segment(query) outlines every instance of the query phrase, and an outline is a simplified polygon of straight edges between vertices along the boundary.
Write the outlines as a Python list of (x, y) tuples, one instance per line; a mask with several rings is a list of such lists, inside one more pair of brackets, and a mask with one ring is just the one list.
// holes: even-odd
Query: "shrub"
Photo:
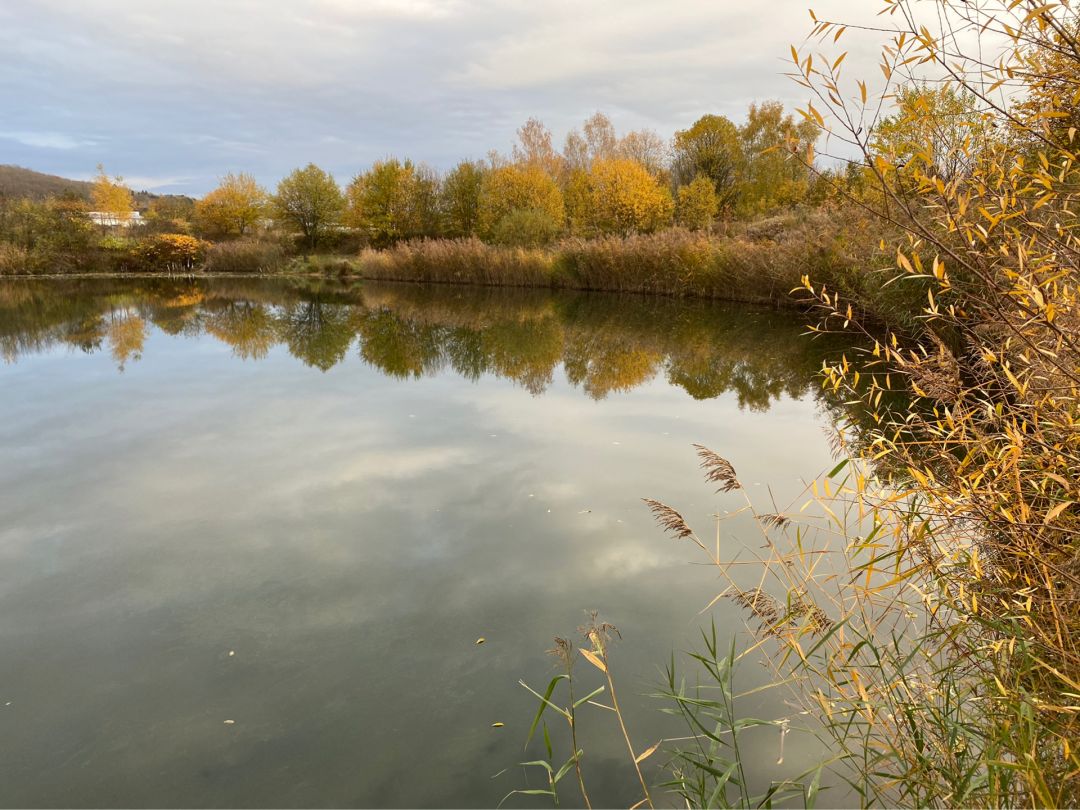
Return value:
[(178, 270), (192, 270), (201, 263), (207, 252), (209, 244), (195, 237), (182, 234), (160, 234), (137, 242), (130, 251), (129, 258), (136, 269), (177, 271)]
[(0, 275), (12, 275), (27, 272), (30, 264), (30, 256), (28, 250), (13, 244), (0, 242)]

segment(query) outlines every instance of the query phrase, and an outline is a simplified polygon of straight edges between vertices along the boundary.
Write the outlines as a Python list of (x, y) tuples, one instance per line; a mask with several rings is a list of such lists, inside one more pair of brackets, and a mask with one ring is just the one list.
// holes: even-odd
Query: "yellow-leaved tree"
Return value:
[(669, 189), (641, 164), (633, 159), (596, 159), (588, 171), (575, 173), (568, 190), (573, 189), (573, 209), (571, 216), (579, 231), (586, 234), (614, 234), (649, 233), (671, 224), (674, 203)]
[(242, 172), (238, 174), (229, 173), (223, 178), (217, 187), (196, 203), (195, 214), (200, 228), (204, 233), (214, 236), (244, 235), (268, 215), (269, 195), (258, 183), (252, 175)]
[(134, 197), (130, 189), (122, 184), (122, 178), (118, 176), (111, 178), (105, 173), (103, 164), (97, 164), (97, 174), (92, 182), (91, 193), (91, 199), (94, 211), (100, 215), (98, 219), (99, 223), (107, 225), (118, 224), (125, 224), (130, 221), (135, 204)]
[(479, 233), (486, 239), (509, 244), (526, 244), (541, 243), (554, 238), (561, 229), (565, 218), (563, 196), (554, 178), (537, 165), (510, 165), (491, 169), (483, 177), (477, 216)]

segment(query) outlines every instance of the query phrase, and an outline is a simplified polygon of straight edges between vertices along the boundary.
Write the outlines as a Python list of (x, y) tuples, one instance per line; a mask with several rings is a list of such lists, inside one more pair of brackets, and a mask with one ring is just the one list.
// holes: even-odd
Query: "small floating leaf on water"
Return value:
[(591, 513), (592, 510), (589, 509), (580, 510), (578, 514), (584, 514)]
[(227, 655), (231, 657), (236, 655), (234, 650), (230, 650)]
[(485, 637), (480, 637), (476, 640), (475, 644), (478, 645), (485, 643), (486, 639)]
[(619, 445), (622, 443), (618, 441), (613, 441), (612, 444), (615, 445)]
[(235, 724), (235, 720), (229, 719), (225, 720), (224, 719), (224, 724), (228, 725), (232, 725)]
[(500, 728), (504, 727), (504, 723), (500, 722), (496, 722), (492, 724), (492, 728)]

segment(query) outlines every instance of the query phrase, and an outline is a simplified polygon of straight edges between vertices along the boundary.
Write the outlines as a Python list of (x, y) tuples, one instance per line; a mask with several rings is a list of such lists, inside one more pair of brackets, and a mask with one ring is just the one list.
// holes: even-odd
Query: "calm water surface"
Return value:
[[(649, 697), (672, 650), (688, 649), (711, 617), (728, 638), (744, 625), (727, 601), (699, 616), (721, 584), (690, 547), (662, 536), (639, 499), (646, 495), (670, 502), (706, 534), (716, 510), (738, 508), (701, 483), (691, 443), (702, 442), (730, 459), (754, 496), (784, 506), (831, 462), (823, 429), (830, 417), (815, 393), (822, 346), (806, 339), (797, 316), (715, 304), (577, 294), (221, 279), (209, 281), (97, 280), (0, 282), (0, 802), (8, 806), (493, 806), (513, 788), (541, 785), (516, 767), (522, 747), (535, 705), (517, 679), (542, 687), (552, 675), (551, 638), (575, 634), (586, 609), (598, 609), (622, 631), (612, 659), (638, 748), (683, 733)], [(587, 778), (596, 805), (632, 804), (639, 798), (611, 715), (598, 709), (581, 719)], [(775, 730), (753, 736), (750, 757), (772, 772), (779, 746)], [(725, 525), (723, 543), (751, 554), (759, 536), (738, 520)], [(788, 742), (792, 771), (812, 755)], [(751, 663), (740, 676), (747, 687), (765, 678)], [(775, 697), (747, 710), (784, 713)], [(580, 800), (567, 778), (565, 802)]]

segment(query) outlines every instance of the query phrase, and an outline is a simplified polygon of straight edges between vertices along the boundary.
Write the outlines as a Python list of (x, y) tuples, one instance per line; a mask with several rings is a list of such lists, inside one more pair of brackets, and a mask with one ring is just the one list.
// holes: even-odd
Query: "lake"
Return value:
[[(723, 585), (690, 544), (670, 540), (656, 527), (641, 497), (661, 498), (711, 538), (714, 514), (742, 504), (703, 483), (692, 443), (707, 445), (731, 461), (753, 498), (786, 506), (832, 462), (825, 430), (835, 409), (821, 399), (815, 374), (828, 347), (803, 335), (806, 316), (716, 303), (578, 293), (270, 279), (147, 279), (10, 280), (0, 283), (0, 799), (4, 806), (494, 806), (514, 788), (544, 787), (540, 774), (513, 765), (541, 754), (521, 750), (537, 703), (517, 681), (542, 689), (556, 670), (548, 651), (556, 634), (574, 638), (590, 608), (620, 628), (611, 663), (637, 749), (685, 732), (652, 697), (672, 652), (693, 648), (701, 627), (714, 619), (724, 639), (743, 632), (744, 621), (727, 599), (700, 613)], [(579, 725), (586, 779), (595, 806), (630, 805), (641, 798), (612, 714), (587, 705)], [(752, 555), (760, 537), (742, 515), (724, 525), (722, 542)], [(768, 728), (753, 736), (750, 756), (775, 773), (779, 734)], [(788, 761), (794, 773), (818, 751), (789, 741)], [(780, 717), (783, 701), (769, 693), (746, 706)], [(768, 679), (751, 661), (739, 674), (748, 687)], [(547, 807), (542, 797), (514, 796), (507, 805)], [(562, 783), (565, 804), (580, 803), (573, 778)], [(565, 723), (550, 730), (564, 752)], [(655, 780), (664, 756), (646, 761)], [(599, 681), (582, 661), (578, 677)]]

